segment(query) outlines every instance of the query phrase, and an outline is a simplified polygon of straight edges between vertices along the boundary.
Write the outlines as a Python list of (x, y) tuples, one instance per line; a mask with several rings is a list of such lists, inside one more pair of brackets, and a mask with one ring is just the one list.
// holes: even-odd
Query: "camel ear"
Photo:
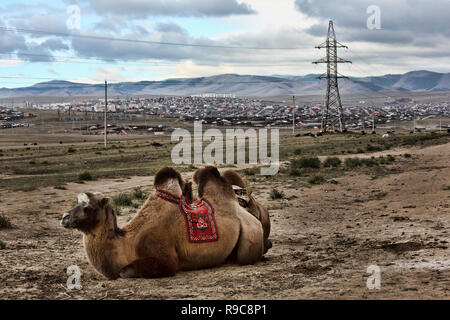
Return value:
[(82, 193), (77, 196), (78, 204), (82, 205), (83, 207), (87, 207), (89, 205), (90, 201), (90, 200), (89, 196), (85, 193)]
[(194, 183), (198, 185), (199, 184), (198, 177), (199, 173), (201, 169), (197, 169), (194, 173), (193, 175), (193, 179)]
[(102, 208), (109, 204), (110, 203), (110, 199), (111, 198), (105, 197), (101, 199), (100, 202), (100, 207), (102, 207)]

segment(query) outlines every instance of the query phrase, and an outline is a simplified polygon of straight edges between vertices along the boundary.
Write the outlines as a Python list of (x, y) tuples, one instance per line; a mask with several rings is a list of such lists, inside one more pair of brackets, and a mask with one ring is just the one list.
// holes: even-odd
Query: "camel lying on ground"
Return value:
[(243, 180), (238, 173), (231, 169), (229, 169), (222, 173), (222, 176), (226, 179), (228, 183), (232, 185), (233, 189), (237, 195), (240, 205), (246, 209), (261, 222), (263, 228), (264, 234), (264, 254), (272, 247), (272, 242), (268, 239), (270, 234), (271, 227), (268, 209), (254, 198), (251, 191)]
[(161, 194), (171, 195), (175, 199), (180, 199), (187, 185), (178, 172), (171, 168), (163, 168), (155, 175), (154, 186), (157, 191), (149, 197), (134, 219), (122, 228), (118, 227), (116, 217), (108, 199), (100, 193), (79, 194), (77, 205), (62, 216), (61, 225), (66, 228), (74, 228), (83, 232), (85, 248), (89, 261), (97, 271), (110, 279), (135, 277), (150, 278), (173, 276), (178, 271), (194, 270), (216, 266), (228, 261), (235, 261), (240, 264), (251, 264), (260, 260), (264, 250), (263, 230), (260, 222), (252, 215), (240, 206), (231, 186), (213, 166), (198, 170), (197, 175), (199, 183), (199, 196), (207, 199), (206, 203), (214, 208), (214, 221), (217, 227), (218, 238), (210, 242), (194, 243), (188, 240), (186, 220), (180, 212), (180, 204), (161, 198)]

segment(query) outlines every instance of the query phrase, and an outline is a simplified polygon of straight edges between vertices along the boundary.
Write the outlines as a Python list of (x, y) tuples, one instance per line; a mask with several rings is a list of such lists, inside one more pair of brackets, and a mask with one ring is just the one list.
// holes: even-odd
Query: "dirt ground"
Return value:
[[(374, 179), (370, 176), (354, 170), (325, 184), (294, 190), (278, 185), (286, 194), (285, 200), (269, 201), (268, 193), (277, 183), (258, 186), (257, 198), (268, 206), (278, 205), (284, 209), (271, 210), (273, 248), (266, 255), (263, 261), (251, 266), (225, 265), (211, 269), (178, 273), (175, 277), (159, 279), (107, 280), (95, 272), (88, 262), (84, 252), (81, 233), (63, 229), (59, 224), (63, 211), (70, 208), (79, 192), (98, 191), (111, 195), (131, 190), (137, 186), (151, 187), (153, 177), (137, 177), (96, 181), (83, 184), (69, 183), (66, 190), (45, 188), (27, 192), (13, 192), (0, 191), (0, 213), (10, 218), (14, 228), (9, 230), (0, 230), (0, 239), (6, 243), (6, 249), (0, 251), (0, 299), (320, 299), (449, 299), (450, 294), (450, 144), (422, 148), (396, 150), (399, 154), (407, 152), (413, 156), (391, 165), (389, 174)], [(66, 288), (66, 267), (77, 264), (83, 272), (81, 280), (82, 289), (71, 291)], [(367, 269), (372, 264), (381, 268), (381, 289), (367, 289), (366, 282), (368, 276)], [(131, 216), (126, 214), (119, 217), (119, 223), (124, 224)]]

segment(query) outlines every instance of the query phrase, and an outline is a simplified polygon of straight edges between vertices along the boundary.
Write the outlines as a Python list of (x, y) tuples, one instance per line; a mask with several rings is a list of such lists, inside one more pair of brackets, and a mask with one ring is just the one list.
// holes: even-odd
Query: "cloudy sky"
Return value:
[[(281, 74), (300, 75), (325, 72), (325, 65), (314, 65), (310, 62), (325, 56), (325, 51), (313, 48), (325, 41), (329, 19), (334, 21), (338, 41), (347, 45), (349, 49), (340, 49), (340, 56), (354, 63), (340, 65), (340, 73), (353, 76), (370, 76), (424, 69), (439, 72), (450, 72), (449, 56), (450, 48), (450, 0), (342, 0), (338, 1), (316, 0), (98, 0), (69, 0), (49, 1), (31, 0), (24, 3), (11, 0), (2, 0), (0, 4), (0, 87), (20, 87), (52, 79), (91, 83), (148, 80), (205, 76), (227, 73), (267, 75)], [(373, 6), (379, 8), (379, 20), (372, 10)]]

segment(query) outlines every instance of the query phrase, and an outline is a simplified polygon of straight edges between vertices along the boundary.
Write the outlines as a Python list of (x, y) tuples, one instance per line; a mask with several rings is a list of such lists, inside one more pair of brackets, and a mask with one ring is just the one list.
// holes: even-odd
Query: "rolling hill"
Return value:
[[(326, 80), (318, 80), (317, 75), (311, 74), (303, 76), (283, 75), (264, 76), (248, 75), (225, 74), (208, 77), (177, 79), (170, 79), (162, 81), (123, 82), (109, 84), (109, 96), (126, 95), (188, 95), (208, 93), (215, 93), (234, 94), (238, 96), (257, 96), (262, 97), (288, 95), (308, 95), (323, 94), (326, 86)], [(342, 94), (353, 94), (386, 91), (450, 91), (450, 73), (439, 73), (427, 71), (414, 71), (403, 74), (390, 74), (382, 76), (361, 78), (340, 79), (340, 90)], [(104, 84), (95, 85), (55, 80), (47, 82), (39, 83), (29, 87), (17, 88), (0, 88), (0, 98), (7, 98), (33, 96), (56, 96), (61, 97), (84, 96), (104, 96)]]

